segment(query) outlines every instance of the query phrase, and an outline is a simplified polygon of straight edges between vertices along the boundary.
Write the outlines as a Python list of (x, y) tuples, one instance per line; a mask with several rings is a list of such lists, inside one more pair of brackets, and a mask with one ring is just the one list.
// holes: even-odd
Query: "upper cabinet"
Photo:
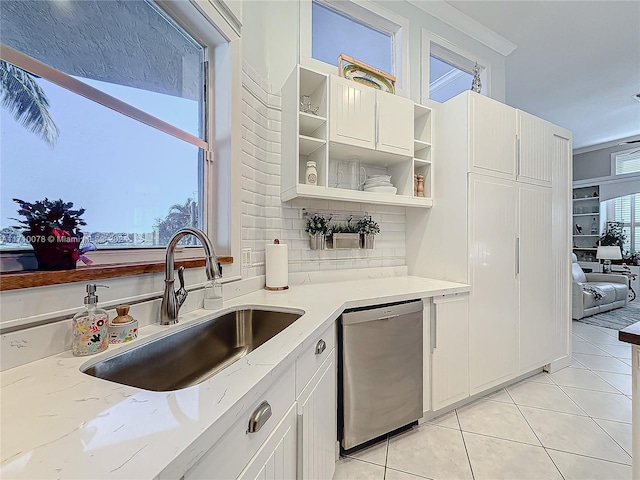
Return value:
[[(298, 65), (282, 88), (282, 154), (281, 198), (284, 202), (299, 197), (416, 207), (431, 207), (433, 203), (431, 181), (433, 106), (416, 105), (413, 101), (337, 76), (320, 73)], [(309, 161), (315, 162), (318, 180), (316, 185), (305, 184), (305, 170)], [(389, 184), (381, 180), (383, 176), (391, 177)]]
[(553, 141), (553, 125), (543, 120), (525, 112), (517, 109), (517, 177), (519, 181), (546, 186), (551, 186), (552, 176)]
[(409, 157), (413, 157), (413, 112), (414, 104), (411, 100), (384, 92), (379, 91), (372, 88), (341, 77), (332, 76), (330, 83), (331, 94), (330, 113), (330, 141)]
[(470, 103), (470, 120), (474, 127), (470, 131), (471, 154), (469, 158), (471, 172), (495, 176), (543, 186), (551, 186), (552, 174), (553, 140), (552, 124), (525, 112), (521, 111), (492, 99), (478, 94), (469, 95)]

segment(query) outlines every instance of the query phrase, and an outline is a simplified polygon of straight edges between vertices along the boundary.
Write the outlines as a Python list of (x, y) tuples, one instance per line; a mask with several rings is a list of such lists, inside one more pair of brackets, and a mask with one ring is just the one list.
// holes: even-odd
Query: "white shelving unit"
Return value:
[[(297, 198), (310, 198), (414, 207), (432, 207), (432, 108), (414, 104), (410, 100), (374, 90), (369, 96), (375, 103), (372, 110), (380, 109), (375, 116), (358, 112), (356, 104), (346, 103), (331, 88), (332, 81), (346, 92), (352, 84), (345, 84), (345, 79), (315, 71), (298, 65), (282, 87), (282, 154), (281, 199), (287, 201)], [(359, 188), (368, 175), (391, 175), (397, 194), (361, 191)], [(311, 160), (315, 161), (318, 174), (318, 185), (305, 185), (304, 178), (306, 163)], [(357, 125), (353, 138), (364, 138), (370, 133), (368, 127), (363, 128), (364, 121), (372, 123), (373, 140), (370, 144), (360, 140), (349, 141), (350, 125)], [(414, 196), (414, 174), (423, 174), (425, 179), (425, 197)], [(300, 111), (300, 98), (304, 94), (311, 98), (312, 108), (318, 107), (317, 115)], [(405, 126), (414, 123), (413, 141), (408, 135), (408, 144), (401, 139), (402, 133), (407, 138)], [(329, 137), (332, 130), (338, 128), (339, 136)], [(385, 122), (376, 117), (384, 114)], [(359, 84), (353, 83), (353, 87), (362, 88)], [(362, 122), (356, 121), (360, 113)], [(386, 143), (378, 143), (382, 137)], [(365, 111), (370, 113), (371, 105)], [(333, 121), (338, 125), (331, 127)]]
[[(600, 211), (599, 184), (590, 186), (573, 188), (573, 199), (572, 203), (573, 213), (573, 221), (572, 225), (573, 237), (573, 251), (581, 262), (591, 262), (596, 261), (597, 242), (602, 228), (601, 224)], [(595, 232), (591, 230), (595, 227)]]

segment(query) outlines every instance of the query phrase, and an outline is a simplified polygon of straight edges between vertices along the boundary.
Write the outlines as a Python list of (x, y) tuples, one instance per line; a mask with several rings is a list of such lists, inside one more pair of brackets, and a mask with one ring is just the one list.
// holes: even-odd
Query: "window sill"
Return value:
[[(8, 272), (0, 274), (0, 291), (64, 284), (82, 281), (123, 277), (164, 272), (165, 261), (157, 262), (140, 262), (121, 264), (86, 266), (73, 270), (53, 271), (30, 271)], [(187, 268), (204, 267), (205, 259), (176, 259), (176, 268), (181, 265)], [(223, 265), (233, 264), (233, 257), (223, 256), (217, 259)]]

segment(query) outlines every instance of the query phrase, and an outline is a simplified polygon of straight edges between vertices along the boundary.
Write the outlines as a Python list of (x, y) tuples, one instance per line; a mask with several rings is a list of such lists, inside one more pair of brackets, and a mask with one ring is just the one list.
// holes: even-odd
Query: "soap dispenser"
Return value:
[(84, 299), (85, 308), (73, 317), (73, 321), (72, 326), (73, 330), (72, 351), (73, 355), (78, 356), (85, 356), (101, 352), (107, 349), (109, 344), (108, 325), (108, 315), (106, 311), (97, 307), (98, 297), (96, 294), (97, 287), (103, 287), (108, 288), (107, 286), (92, 284), (87, 284), (86, 287), (87, 294)]

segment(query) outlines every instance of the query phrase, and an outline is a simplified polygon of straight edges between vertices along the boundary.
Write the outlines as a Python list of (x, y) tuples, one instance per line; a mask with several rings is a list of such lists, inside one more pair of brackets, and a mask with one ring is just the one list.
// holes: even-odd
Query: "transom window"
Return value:
[(640, 173), (640, 147), (637, 148), (612, 154), (615, 175), (623, 175), (636, 173)]
[(385, 72), (394, 74), (393, 55), (393, 35), (376, 29), (314, 0), (312, 7), (312, 58), (337, 66), (338, 56), (343, 53), (362, 61)]
[(84, 236), (99, 247), (162, 247), (176, 230), (184, 226), (203, 227), (206, 152), (211, 148), (207, 142), (205, 87), (206, 49), (149, 1), (80, 1), (2, 0), (2, 89), (0, 167), (0, 250), (30, 249), (29, 244), (12, 229), (18, 206), (12, 198), (33, 202), (46, 198), (74, 202), (74, 208), (86, 208)]
[[(444, 102), (463, 92), (471, 89), (473, 78), (473, 69), (475, 65), (474, 61), (437, 44), (431, 42), (431, 52), (429, 58), (429, 98), (439, 102)], [(479, 69), (483, 86), (481, 93), (486, 94), (488, 88), (484, 72), (485, 68), (479, 65)]]

